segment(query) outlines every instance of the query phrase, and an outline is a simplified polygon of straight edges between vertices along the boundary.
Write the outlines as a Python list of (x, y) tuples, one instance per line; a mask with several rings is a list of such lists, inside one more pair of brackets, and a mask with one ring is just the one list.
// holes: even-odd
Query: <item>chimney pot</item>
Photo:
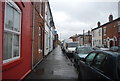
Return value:
[(113, 21), (113, 15), (109, 15), (109, 22)]
[(100, 22), (98, 22), (98, 27), (100, 27)]

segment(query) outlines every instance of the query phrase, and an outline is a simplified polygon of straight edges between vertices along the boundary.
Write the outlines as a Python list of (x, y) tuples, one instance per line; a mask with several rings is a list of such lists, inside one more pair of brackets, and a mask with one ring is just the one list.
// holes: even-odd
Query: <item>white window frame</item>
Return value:
[[(106, 35), (106, 33), (107, 31), (105, 26), (103, 29), (103, 33), (105, 37)], [(105, 32), (105, 30), (106, 30), (106, 31)]]
[(42, 32), (40, 27), (38, 27), (38, 53), (40, 54), (42, 52), (41, 45), (41, 32)]
[(12, 54), (12, 58), (11, 58), (4, 60), (3, 59), (3, 64), (6, 63), (7, 63), (14, 60), (19, 59), (21, 57), (20, 52), (20, 47), (21, 49), (20, 43), (21, 39), (21, 11), (19, 7), (15, 4), (16, 3), (11, 0), (6, 0), (5, 7), (5, 15), (4, 19), (6, 22), (6, 5), (8, 5), (12, 8), (16, 10), (17, 10), (18, 13), (20, 13), (20, 30), (19, 28), (20, 31), (18, 32), (14, 30), (8, 29), (5, 27), (5, 21), (4, 24), (4, 32), (8, 32), (12, 34), (12, 37), (14, 39), (14, 36), (13, 35), (19, 35), (19, 56), (13, 57), (13, 47), (14, 49), (13, 45), (14, 47), (13, 42), (14, 40), (12, 40), (12, 52), (11, 50)]
[(46, 32), (46, 48), (50, 47), (47, 45), (49, 45), (49, 41), (48, 43), (49, 39), (48, 40), (49, 36), (48, 38), (48, 32)]
[[(40, 13), (39, 13), (42, 18), (43, 18), (43, 13), (42, 13), (43, 12), (43, 0), (40, 0), (40, 9), (39, 10), (40, 10)], [(42, 6), (41, 3), (42, 3)], [(41, 7), (42, 7), (42, 8)], [(41, 9), (42, 9), (42, 10)]]

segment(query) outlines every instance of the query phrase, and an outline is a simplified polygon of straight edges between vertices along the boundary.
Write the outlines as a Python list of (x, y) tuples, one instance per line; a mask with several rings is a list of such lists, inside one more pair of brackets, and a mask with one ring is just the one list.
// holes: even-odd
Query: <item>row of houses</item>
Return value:
[(57, 46), (58, 36), (53, 19), (53, 18), (49, 2), (48, 0), (40, 0), (37, 2), (33, 2), (30, 0), (27, 2), (22, 1), (22, 0), (17, 2), (13, 0), (5, 0), (5, 2), (0, 1), (0, 44), (0, 65), (2, 67), (0, 73), (2, 75), (2, 79), (13, 79), (20, 80), (22, 79), (35, 68), (38, 64), (40, 62)]
[(89, 31), (85, 33), (84, 34), (84, 30), (83, 29), (83, 34), (76, 34), (70, 37), (71, 38), (68, 38), (73, 40), (73, 42), (77, 42), (81, 45), (84, 45), (91, 46), (92, 38), (91, 32)]
[(86, 33), (85, 34), (83, 30), (83, 34), (78, 34), (77, 36), (77, 34), (70, 37), (70, 39), (74, 40), (72, 41), (77, 41), (81, 44), (79, 45), (88, 45), (94, 47), (104, 47), (109, 48), (113, 46), (120, 46), (120, 17), (114, 20), (113, 19), (113, 15), (109, 15), (109, 22), (106, 23), (102, 25), (101, 24), (100, 22), (97, 23), (97, 27), (91, 30)]
[(114, 20), (113, 19), (113, 15), (109, 15), (109, 22), (105, 23), (106, 24), (101, 25), (99, 21), (98, 23), (98, 27), (97, 27), (93, 29), (92, 30), (92, 46), (94, 47), (98, 46), (102, 45), (100, 46), (104, 45), (102, 46), (109, 48), (113, 46), (120, 46), (120, 17)]

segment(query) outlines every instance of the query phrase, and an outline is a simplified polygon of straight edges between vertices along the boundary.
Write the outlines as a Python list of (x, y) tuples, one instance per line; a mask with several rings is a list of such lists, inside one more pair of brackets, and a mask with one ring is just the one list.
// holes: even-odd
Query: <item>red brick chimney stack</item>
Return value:
[(109, 22), (113, 21), (113, 15), (109, 15)]

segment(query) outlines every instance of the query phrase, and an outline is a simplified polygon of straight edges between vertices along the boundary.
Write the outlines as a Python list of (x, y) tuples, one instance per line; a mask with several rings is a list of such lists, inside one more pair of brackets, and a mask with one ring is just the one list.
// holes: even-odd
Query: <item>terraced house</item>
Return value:
[[(97, 46), (101, 45), (101, 42), (103, 46), (109, 48), (113, 46), (120, 46), (120, 30), (119, 32), (120, 28), (120, 18), (118, 18), (114, 20), (113, 21), (113, 16), (111, 15), (109, 15), (109, 22), (106, 23), (97, 27), (97, 28), (92, 29), (92, 40), (93, 38), (92, 43), (93, 48), (96, 44), (96, 46), (99, 45)], [(99, 42), (99, 36), (101, 40)], [(100, 30), (101, 28), (102, 30), (103, 31)]]
[[(52, 31), (51, 37), (53, 37), (53, 38), (48, 38), (50, 37), (45, 34), (45, 7), (47, 2), (49, 1), (41, 0), (37, 2), (32, 2), (30, 1), (26, 2), (22, 1), (16, 2), (13, 0), (5, 0), (5, 2), (1, 2), (0, 0), (0, 20), (1, 18), (0, 25), (0, 63), (2, 67), (2, 69), (0, 68), (1, 71), (0, 72), (2, 79), (11, 79), (20, 80), (22, 79), (34, 69), (43, 58), (44, 60), (45, 51), (47, 50), (44, 50), (45, 46), (47, 46), (44, 41), (48, 39), (51, 41), (54, 41), (54, 34), (53, 33), (55, 30), (55, 28), (53, 20), (49, 22), (52, 24), (53, 24), (51, 29)], [(54, 42), (50, 42), (49, 44), (51, 45), (51, 51), (53, 50)], [(52, 18), (50, 15), (50, 19)], [(52, 15), (52, 12), (51, 13)]]

